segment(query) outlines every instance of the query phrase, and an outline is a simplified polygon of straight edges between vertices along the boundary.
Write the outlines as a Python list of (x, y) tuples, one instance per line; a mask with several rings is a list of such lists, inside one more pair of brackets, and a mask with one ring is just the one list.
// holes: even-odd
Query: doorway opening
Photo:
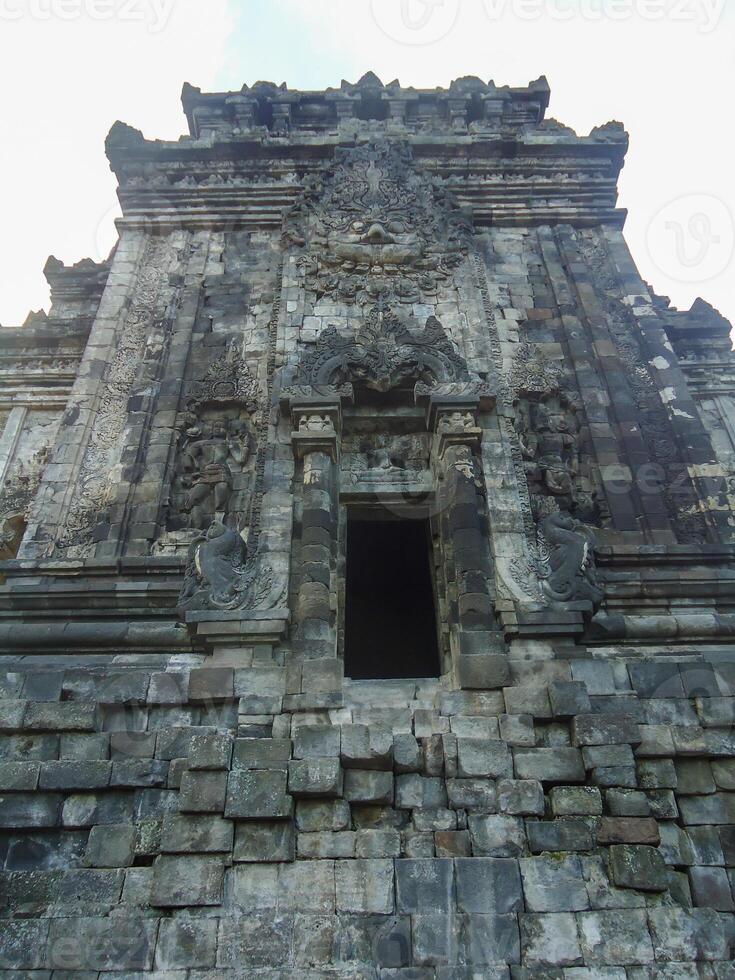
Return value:
[(437, 626), (431, 564), (431, 537), (428, 519), (389, 520), (351, 519), (348, 513), (346, 549), (345, 655), (345, 675), (353, 679), (388, 679), (438, 677), (440, 673)]

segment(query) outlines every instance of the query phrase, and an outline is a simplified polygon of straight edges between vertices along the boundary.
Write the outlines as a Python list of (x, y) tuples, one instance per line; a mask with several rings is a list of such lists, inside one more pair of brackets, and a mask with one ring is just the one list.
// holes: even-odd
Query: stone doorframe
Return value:
[[(421, 408), (431, 442), (430, 469), (433, 484), (441, 569), (446, 587), (450, 661), (449, 680), (452, 687), (468, 689), (497, 688), (508, 681), (509, 668), (503, 635), (496, 620), (494, 570), (479, 452), (483, 431), (479, 424), (479, 414), (493, 409), (495, 400), (483, 385), (463, 381), (430, 387), (420, 382), (414, 389), (414, 404)], [(352, 384), (338, 385), (301, 386), (283, 391), (281, 407), (292, 423), (292, 445), (296, 462), (296, 491), (301, 499), (301, 544), (291, 569), (298, 587), (294, 603), (294, 653), (304, 661), (340, 661), (329, 674), (337, 679), (343, 677), (343, 663), (338, 647), (337, 590), (335, 580), (339, 544), (341, 455), (344, 410), (354, 403), (355, 392)]]

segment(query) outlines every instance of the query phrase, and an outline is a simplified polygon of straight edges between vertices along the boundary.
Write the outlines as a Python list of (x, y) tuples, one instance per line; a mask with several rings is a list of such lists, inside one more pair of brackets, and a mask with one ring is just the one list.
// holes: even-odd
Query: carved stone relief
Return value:
[(376, 391), (386, 392), (397, 387), (422, 383), (431, 388), (438, 382), (469, 381), (470, 375), (464, 360), (459, 356), (441, 324), (435, 317), (429, 317), (422, 328), (410, 328), (406, 322), (381, 304), (375, 305), (361, 321), (356, 333), (345, 335), (332, 326), (323, 331), (313, 348), (304, 352), (299, 360), (298, 383), (309, 385), (330, 385), (359, 384)]
[(447, 279), (466, 254), (471, 219), (436, 181), (415, 172), (410, 147), (403, 142), (385, 142), (349, 148), (337, 148), (334, 172), (325, 178), (310, 178), (302, 200), (287, 217), (285, 240), (302, 248), (301, 264), (307, 288), (318, 296), (333, 296), (343, 302), (369, 305), (379, 300), (414, 303), (435, 295), (439, 284)]
[(37, 450), (27, 459), (17, 458), (13, 464), (0, 496), (0, 561), (15, 558), (25, 528), (29, 510), (38, 489), (44, 469), (48, 461), (50, 450), (50, 444)]
[(187, 547), (198, 531), (206, 530), (214, 520), (241, 528), (247, 518), (255, 477), (257, 440), (256, 432), (263, 409), (260, 388), (241, 355), (236, 341), (232, 341), (220, 357), (211, 363), (202, 377), (192, 383), (186, 408), (177, 419), (178, 439), (170, 501), (165, 520), (166, 531), (154, 548), (157, 554), (176, 553)]
[(74, 494), (64, 520), (64, 527), (56, 542), (56, 550), (68, 557), (86, 557), (94, 554), (93, 527), (110, 502), (119, 479), (120, 457), (126, 431), (128, 400), (135, 390), (139, 367), (150, 342), (158, 345), (161, 354), (157, 323), (164, 315), (166, 304), (165, 288), (168, 283), (168, 269), (175, 259), (175, 252), (167, 239), (151, 239), (148, 243), (126, 317), (119, 334), (115, 353), (104, 380), (92, 430), (84, 455)]
[(51, 453), (59, 426), (60, 416), (52, 411), (31, 411), (27, 415), (0, 494), (0, 556), (5, 559), (13, 558), (17, 552), (30, 511)]
[(534, 520), (538, 521), (558, 510), (573, 512), (580, 518), (596, 523), (600, 516), (591, 475), (585, 475), (580, 443), (579, 401), (562, 366), (543, 357), (534, 345), (520, 344), (515, 354), (511, 375), (510, 388), (514, 396), (515, 424)]
[(206, 533), (198, 535), (190, 545), (184, 583), (179, 599), (179, 606), (185, 610), (208, 610), (247, 611), (272, 609), (283, 600), (284, 584), (265, 560), (257, 556), (250, 556), (244, 540), (237, 530), (215, 519), (209, 526)]
[(343, 435), (341, 477), (343, 486), (387, 487), (398, 485), (424, 484), (430, 481), (429, 462), (429, 437), (427, 433), (414, 433), (398, 434), (387, 431), (390, 420), (386, 420), (386, 424), (372, 432), (362, 432)]

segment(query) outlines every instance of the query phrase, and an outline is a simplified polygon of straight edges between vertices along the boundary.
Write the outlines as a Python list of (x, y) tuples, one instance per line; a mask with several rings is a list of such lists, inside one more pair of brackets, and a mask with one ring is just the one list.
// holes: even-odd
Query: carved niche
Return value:
[(261, 389), (241, 356), (237, 343), (233, 341), (220, 356), (209, 365), (203, 377), (192, 383), (185, 410), (177, 418), (178, 439), (174, 475), (165, 522), (166, 531), (155, 547), (157, 553), (176, 553), (215, 521), (238, 527), (246, 523), (255, 478), (256, 444), (255, 434), (262, 409)]
[(301, 262), (306, 288), (318, 297), (331, 296), (345, 303), (372, 304), (382, 297), (385, 301), (417, 303), (434, 296), (440, 283), (448, 279), (467, 253), (472, 219), (436, 181), (415, 171), (410, 147), (406, 143), (385, 141), (363, 146), (336, 149), (336, 166), (330, 177), (310, 179), (300, 203), (288, 214), (284, 240), (303, 249)]

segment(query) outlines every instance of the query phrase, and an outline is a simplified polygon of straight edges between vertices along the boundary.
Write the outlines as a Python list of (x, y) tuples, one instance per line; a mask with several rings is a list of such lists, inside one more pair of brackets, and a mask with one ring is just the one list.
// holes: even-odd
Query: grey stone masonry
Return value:
[(372, 75), (318, 92), (261, 82), (227, 94), (183, 88), (188, 136), (152, 141), (125, 123), (115, 123), (105, 144), (121, 203), (117, 244), (108, 263), (47, 261), (52, 306), (15, 328), (0, 327), (0, 980), (733, 980), (735, 892), (735, 374), (730, 325), (702, 299), (680, 312), (641, 279), (624, 239), (616, 189), (629, 138), (613, 121), (580, 136), (547, 115), (550, 93), (544, 78), (517, 89), (463, 76), (445, 88), (409, 89)]

